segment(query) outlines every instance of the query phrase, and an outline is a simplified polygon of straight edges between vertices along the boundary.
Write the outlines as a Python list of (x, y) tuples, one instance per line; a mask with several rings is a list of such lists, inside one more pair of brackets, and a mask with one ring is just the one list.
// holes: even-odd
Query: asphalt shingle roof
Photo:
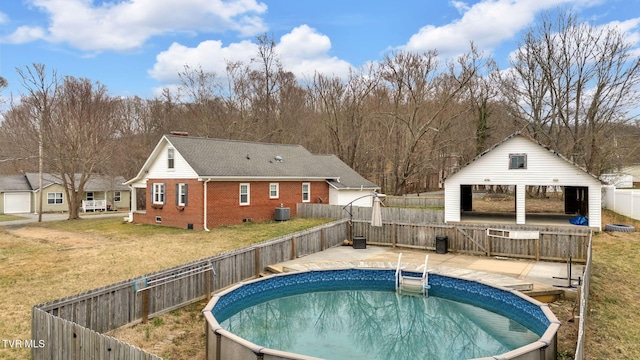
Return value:
[(339, 178), (339, 185), (343, 188), (377, 188), (377, 186), (364, 178), (344, 163), (334, 155), (314, 155), (300, 145), (275, 144), (243, 141), (166, 135), (167, 139), (170, 143), (190, 165), (199, 176), (206, 177), (234, 177), (295, 178), (316, 178), (330, 180), (335, 184)]
[(24, 175), (4, 175), (0, 177), (0, 192), (9, 191), (30, 191), (32, 190), (27, 180)]

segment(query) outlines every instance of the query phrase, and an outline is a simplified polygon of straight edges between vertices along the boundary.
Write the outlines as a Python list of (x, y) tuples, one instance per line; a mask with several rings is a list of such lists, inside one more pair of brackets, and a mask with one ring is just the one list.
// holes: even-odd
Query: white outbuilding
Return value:
[(456, 223), (461, 221), (461, 212), (472, 210), (472, 191), (475, 186), (489, 186), (493, 185), (510, 186), (515, 187), (515, 200), (516, 224), (525, 225), (527, 219), (525, 207), (527, 186), (548, 186), (562, 189), (564, 196), (564, 208), (558, 211), (567, 214), (579, 214), (587, 218), (591, 228), (601, 231), (601, 180), (567, 159), (557, 152), (526, 135), (516, 132), (482, 153), (458, 171), (444, 179), (445, 197), (445, 223)]

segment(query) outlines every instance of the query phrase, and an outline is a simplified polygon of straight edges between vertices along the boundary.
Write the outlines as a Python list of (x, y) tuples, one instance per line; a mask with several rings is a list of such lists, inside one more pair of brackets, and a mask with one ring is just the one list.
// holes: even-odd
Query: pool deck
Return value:
[[(429, 272), (449, 276), (457, 277), (521, 291), (543, 302), (549, 302), (559, 297), (571, 298), (575, 297), (577, 281), (572, 281), (572, 287), (568, 288), (569, 283), (567, 279), (568, 267), (566, 263), (550, 262), (537, 262), (532, 260), (466, 255), (454, 253), (440, 254), (430, 251), (372, 246), (368, 245), (366, 249), (355, 249), (350, 246), (340, 246), (270, 266), (266, 269), (272, 273), (339, 268), (382, 268), (393, 269), (397, 267), (398, 255), (402, 252), (402, 266), (407, 270), (423, 271), (418, 267), (424, 263), (425, 255), (429, 254), (428, 263)], [(572, 278), (576, 279), (582, 275), (584, 265), (573, 263), (571, 268)]]

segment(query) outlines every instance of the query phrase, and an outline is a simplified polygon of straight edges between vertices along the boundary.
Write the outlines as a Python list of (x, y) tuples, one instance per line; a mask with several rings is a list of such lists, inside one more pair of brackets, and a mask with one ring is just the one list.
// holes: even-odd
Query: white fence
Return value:
[(640, 190), (626, 189), (617, 189), (613, 186), (603, 186), (603, 199), (602, 203), (604, 208), (611, 210), (619, 214), (638, 220), (640, 220)]

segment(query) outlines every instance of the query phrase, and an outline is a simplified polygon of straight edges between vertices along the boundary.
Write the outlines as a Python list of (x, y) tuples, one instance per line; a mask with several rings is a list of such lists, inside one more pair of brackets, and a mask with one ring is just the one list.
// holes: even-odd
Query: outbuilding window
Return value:
[(526, 169), (527, 167), (527, 158), (526, 154), (509, 154), (509, 169)]

